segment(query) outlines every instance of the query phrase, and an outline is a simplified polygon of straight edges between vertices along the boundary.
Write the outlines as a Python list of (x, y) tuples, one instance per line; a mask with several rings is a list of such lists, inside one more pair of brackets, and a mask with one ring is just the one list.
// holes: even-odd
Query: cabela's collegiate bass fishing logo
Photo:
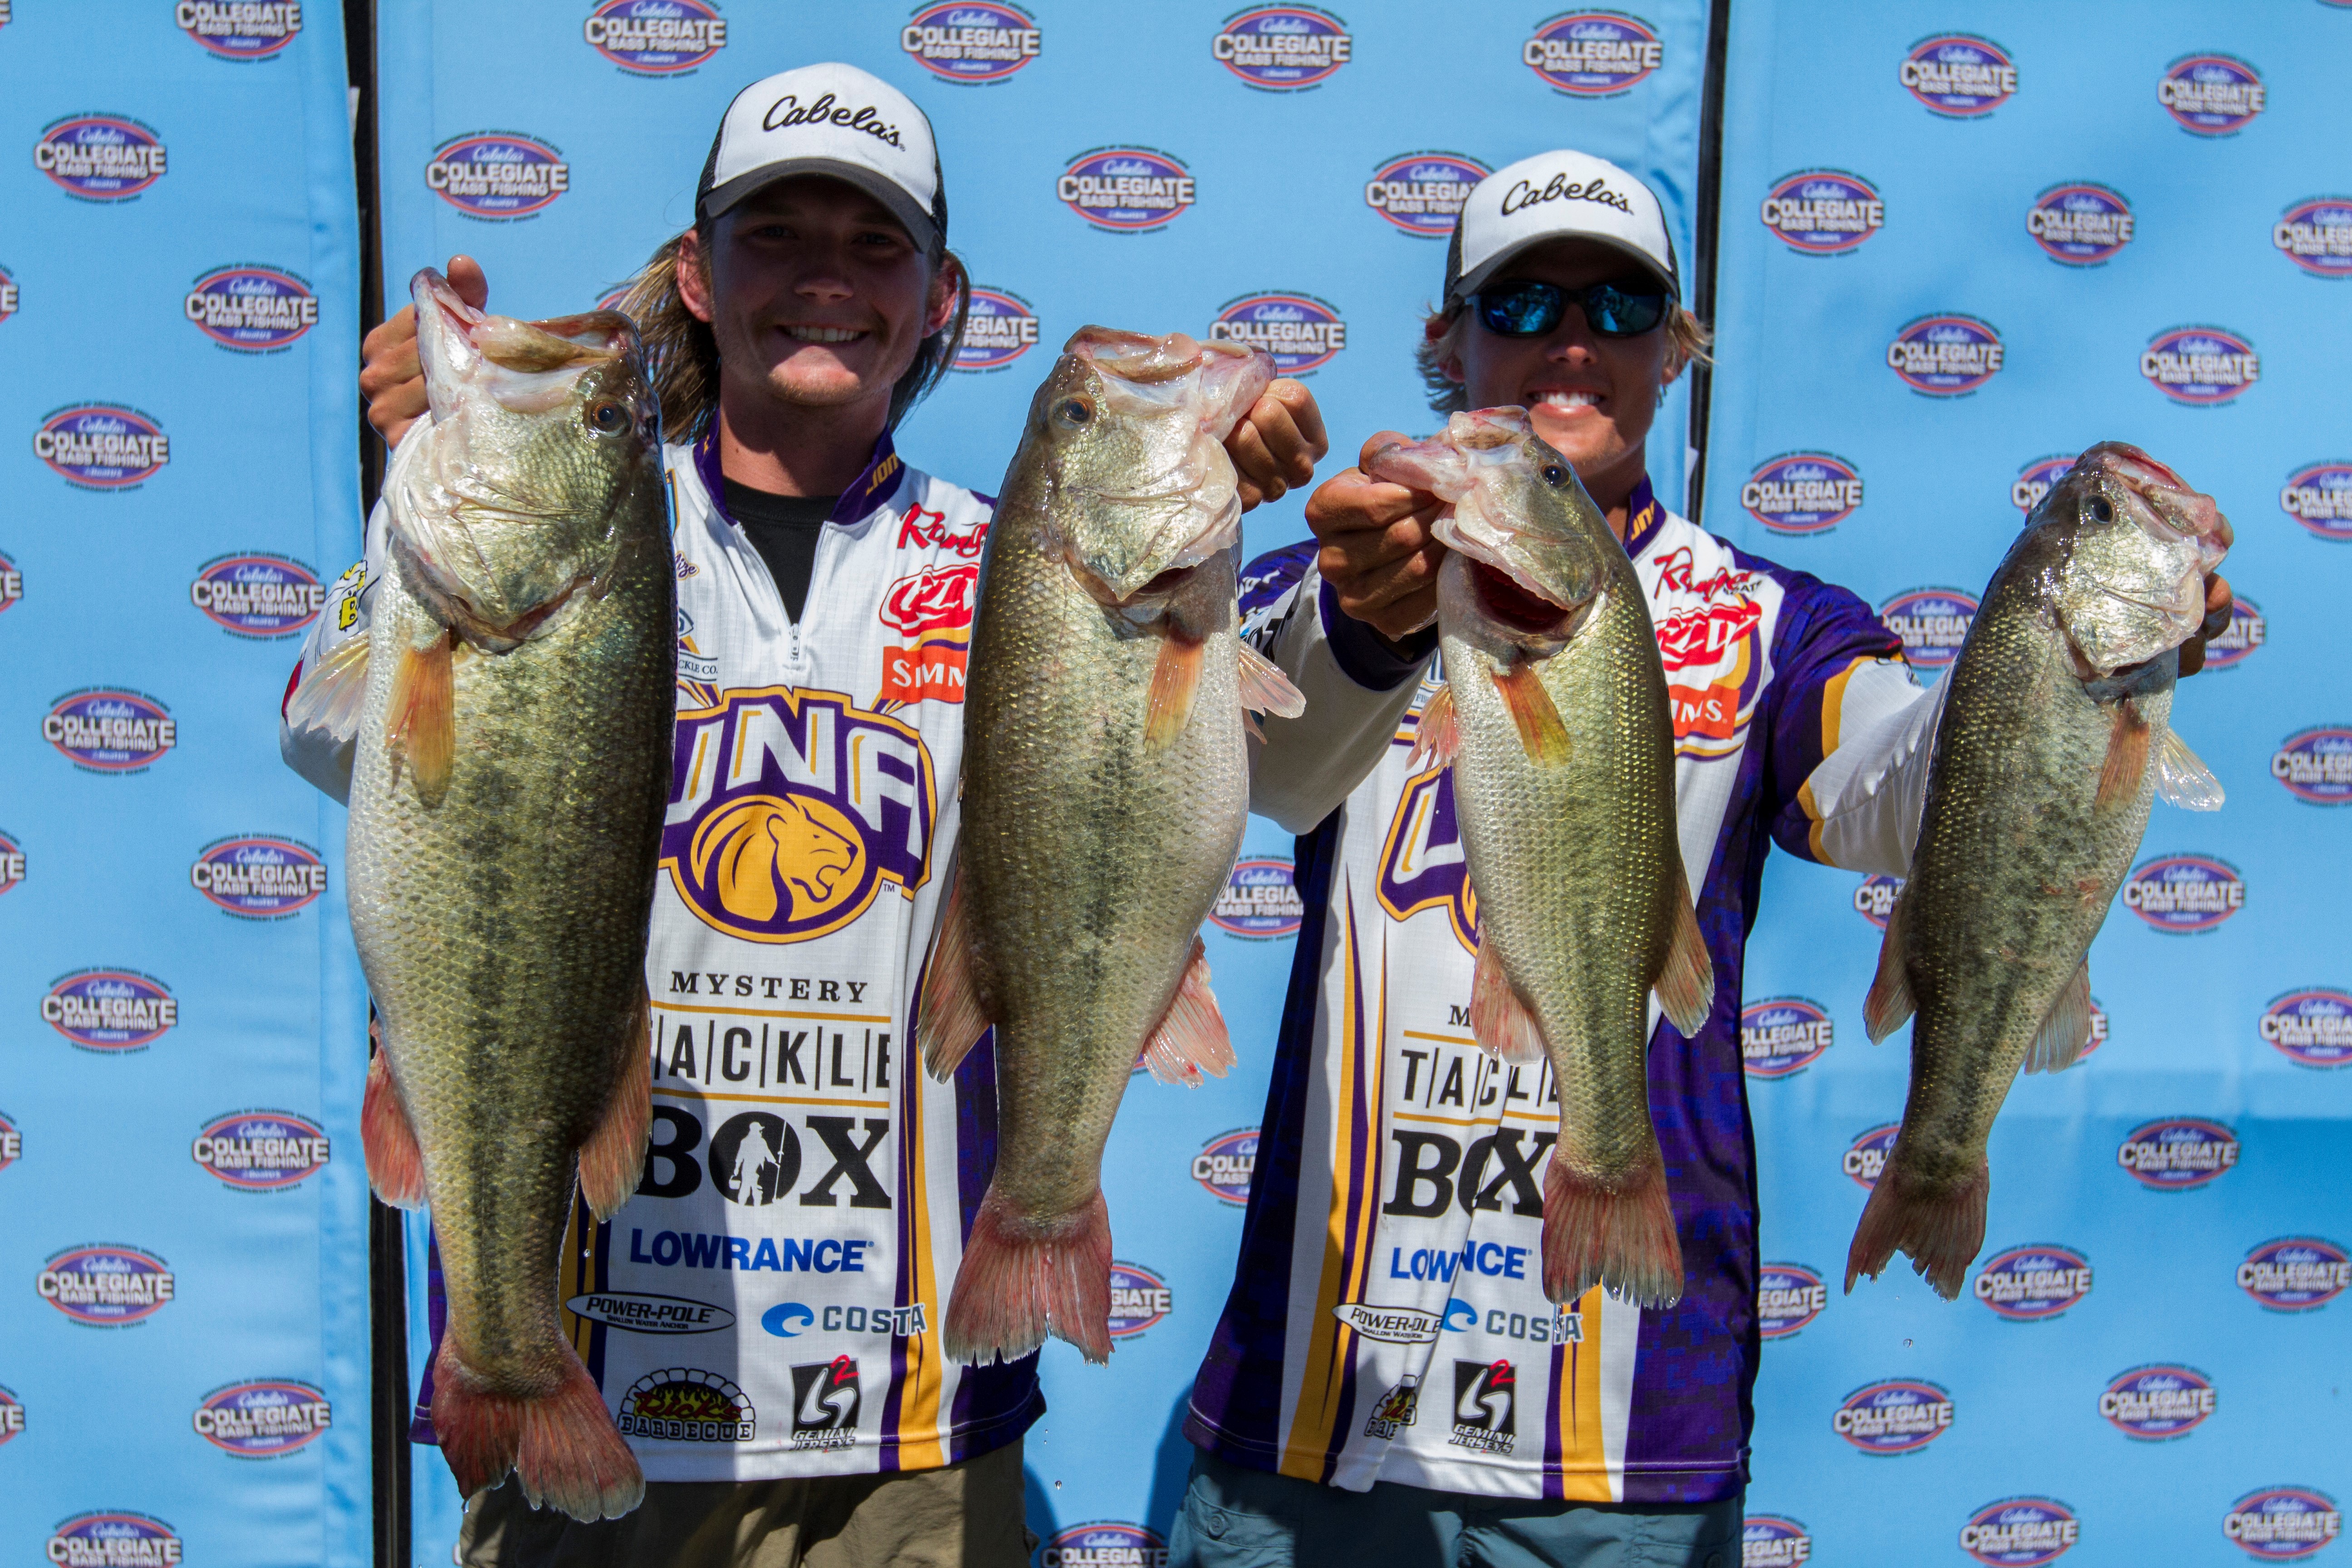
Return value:
[(900, 31), (900, 47), (918, 64), (939, 79), (964, 84), (983, 85), (1005, 80), (1041, 56), (1042, 33), (1034, 17), (1019, 6), (994, 0), (951, 0), (918, 8)]
[(1778, 534), (1799, 535), (1826, 531), (1853, 516), (1864, 500), (1864, 481), (1854, 465), (1832, 454), (1816, 450), (1783, 453), (1760, 464), (1741, 488), (1740, 505), (1767, 529)]
[(215, 1447), (244, 1458), (275, 1458), (302, 1448), (323, 1433), (331, 1424), (331, 1406), (321, 1390), (309, 1384), (283, 1379), (266, 1379), (228, 1384), (207, 1394), (192, 1415), (194, 1429)]
[(1316, 86), (1334, 75), (1351, 59), (1353, 40), (1344, 23), (1333, 14), (1311, 7), (1286, 5), (1246, 8), (1226, 18), (1212, 40), (1212, 57), (1232, 74), (1254, 88), (1273, 91), (1290, 91)]
[(2221, 54), (2191, 54), (2172, 61), (2158, 82), (2158, 100), (2182, 129), (2202, 136), (2227, 136), (2248, 126), (2265, 108), (2265, 88), (2256, 68), (2242, 59)]
[(58, 1523), (47, 1542), (47, 1561), (69, 1568), (175, 1568), (183, 1560), (183, 1542), (170, 1524), (146, 1514), (116, 1510), (76, 1515)]
[(2260, 356), (2252, 342), (2238, 333), (2208, 324), (2170, 328), (2153, 336), (2140, 356), (2139, 369), (2148, 382), (2173, 402), (2195, 407), (2230, 403), (2261, 378)]
[(2005, 1499), (1978, 1510), (1959, 1531), (1959, 1545), (1974, 1561), (1990, 1568), (2040, 1568), (2057, 1560), (2078, 1543), (2080, 1526), (2074, 1511), (2065, 1503), (2043, 1496)]
[(1225, 303), (1209, 327), (1208, 338), (1265, 352), (1273, 359), (1279, 375), (1302, 376), (1328, 363), (1345, 347), (1347, 328), (1336, 306), (1315, 296), (1287, 292), (1271, 292), (1241, 296)]
[(2264, 1308), (2282, 1312), (2301, 1312), (2323, 1308), (2352, 1286), (2352, 1256), (2332, 1241), (2312, 1237), (2288, 1237), (2264, 1242), (2251, 1249), (2235, 1272), (2239, 1287)]
[(98, 968), (77, 972), (59, 978), (40, 1000), (41, 1019), (78, 1047), (103, 1054), (141, 1049), (160, 1038), (178, 1023), (176, 998), (160, 980), (133, 971)]
[(548, 207), (568, 191), (570, 169), (559, 149), (536, 139), (509, 132), (462, 133), (436, 147), (424, 172), (428, 188), (466, 216), (488, 221), (505, 221), (530, 216)]
[(90, 688), (61, 696), (42, 719), (41, 737), (82, 770), (108, 774), (142, 772), (177, 745), (176, 721), (162, 703), (141, 693), (112, 688)]
[(1008, 290), (977, 286), (971, 288), (965, 333), (950, 367), (958, 371), (980, 373), (1003, 369), (1034, 347), (1038, 340), (1038, 322), (1034, 307), (1024, 298)]
[(317, 850), (298, 841), (269, 836), (238, 835), (215, 841), (201, 851), (190, 868), (191, 884), (215, 907), (232, 915), (257, 920), (278, 919), (306, 908), (326, 891), (327, 869)]
[(2126, 197), (2105, 184), (2068, 181), (2041, 191), (2027, 216), (2027, 231), (2044, 253), (2054, 260), (2073, 267), (2099, 266), (2117, 255), (2134, 237), (2135, 218)]
[(762, 942), (800, 942), (841, 929), (859, 918), (887, 884), (908, 897), (927, 879), (937, 795), (932, 761), (917, 731), (898, 719), (863, 710), (841, 693), (775, 687), (727, 692), (719, 705), (677, 714), (673, 792), (662, 837), (661, 860), (679, 898), (704, 923), (728, 934)]
[(2263, 1040), (2299, 1066), (2331, 1068), (2352, 1064), (2352, 994), (2334, 987), (2312, 987), (2292, 991), (2271, 1000), (2261, 1016), (2258, 1031)]
[(1841, 254), (1856, 249), (1885, 226), (1885, 204), (1877, 189), (1860, 175), (1838, 169), (1811, 169), (1787, 175), (1775, 184), (1761, 204), (1760, 217), (1769, 232), (1798, 253), (1817, 255)]
[(1903, 591), (1878, 607), (1879, 620), (1903, 641), (1906, 661), (1918, 670), (1937, 671), (1954, 663), (1979, 606), (1976, 597), (1951, 587), (1924, 587)]
[(1857, 1137), (1843, 1154), (1842, 1167), (1846, 1175), (1866, 1190), (1874, 1189), (1884, 1170), (1899, 1129), (1899, 1123), (1885, 1123), (1864, 1131)]
[(191, 1154), (196, 1164), (229, 1187), (247, 1191), (276, 1191), (294, 1186), (326, 1166), (331, 1157), (330, 1140), (322, 1129), (310, 1119), (281, 1110), (248, 1110), (216, 1118), (207, 1122), (192, 1141)]
[(2222, 1521), (2224, 1537), (2253, 1559), (2273, 1562), (2306, 1558), (2340, 1537), (2343, 1514), (2333, 1498), (2314, 1489), (2298, 1486), (2266, 1487), (2238, 1499)]
[(2335, 541), (2352, 541), (2352, 461), (2331, 460), (2305, 465), (2287, 479), (2279, 495), (2282, 510), (2316, 537)]
[(1955, 1415), (1951, 1394), (1939, 1384), (1915, 1379), (1900, 1378), (1866, 1384), (1849, 1394), (1832, 1414), (1832, 1430), (1855, 1448), (1873, 1455), (1897, 1455), (1921, 1449), (1950, 1429)]
[(0, 268), (0, 322), (4, 322), (16, 314), (20, 307), (20, 286), (5, 268)]
[(215, 558), (203, 565), (190, 585), (190, 601), (214, 623), (236, 636), (261, 639), (284, 637), (305, 630), (325, 607), (327, 591), (306, 564), (277, 554), (239, 552)]
[(1960, 396), (1980, 388), (2003, 368), (2005, 346), (1996, 327), (1974, 316), (1953, 313), (1935, 313), (1913, 319), (1900, 330), (1886, 350), (1887, 363), (1913, 390), (1934, 396)]
[(2285, 738), (2273, 755), (2271, 771), (2275, 778), (2298, 799), (2317, 805), (2335, 805), (2352, 801), (2352, 726), (2332, 724), (2304, 730)]
[(1744, 1521), (1741, 1542), (1740, 1568), (1801, 1568), (1811, 1561), (1811, 1539), (1805, 1524), (1787, 1516), (1747, 1515)]
[(2273, 227), (2273, 241), (2277, 249), (2305, 271), (2317, 277), (2338, 278), (2352, 276), (2352, 198), (2333, 195), (2308, 198), (2290, 204)]
[(206, 337), (228, 349), (263, 353), (292, 343), (318, 322), (319, 301), (305, 279), (284, 269), (242, 263), (208, 271), (195, 279), (184, 300), (184, 313)]
[(1038, 1568), (1167, 1568), (1168, 1550), (1164, 1540), (1146, 1526), (1122, 1521), (1094, 1521), (1066, 1528), (1046, 1540), (1037, 1552)]
[(1131, 1262), (1113, 1261), (1109, 1272), (1110, 1303), (1108, 1331), (1112, 1339), (1138, 1337), (1165, 1320), (1172, 1309), (1172, 1292), (1167, 1280), (1151, 1268)]
[(1150, 148), (1117, 146), (1094, 149), (1076, 158), (1056, 182), (1056, 196), (1090, 225), (1110, 232), (1139, 232), (1164, 227), (1197, 202), (1197, 184), (1187, 165), (1172, 155)]
[(1748, 1078), (1769, 1079), (1786, 1078), (1802, 1070), (1827, 1051), (1833, 1042), (1833, 1020), (1820, 1005), (1804, 997), (1765, 998), (1743, 1005), (1739, 1022), (1742, 1064)]
[(1237, 1207), (1245, 1206), (1260, 1141), (1260, 1129), (1254, 1127), (1229, 1131), (1210, 1141), (1192, 1161), (1191, 1173), (1193, 1179), (1219, 1200)]
[(33, 437), (36, 456), (76, 488), (109, 491), (132, 489), (156, 474), (170, 461), (170, 441), (156, 420), (139, 410), (124, 405), (97, 404), (70, 405), (47, 414)]
[(160, 134), (142, 121), (117, 115), (84, 114), (52, 121), (43, 130), (33, 154), (36, 167), (71, 196), (97, 202), (123, 201), (138, 196), (166, 172), (167, 152)]
[(2030, 514), (2059, 479), (2071, 468), (2075, 459), (2074, 454), (2051, 454), (2033, 459), (2022, 467), (2011, 486), (2011, 498), (2012, 504), (2021, 512)]
[(2003, 1250), (1988, 1259), (1974, 1281), (1974, 1295), (2001, 1318), (2020, 1321), (2042, 1321), (2057, 1316), (2081, 1301), (2092, 1289), (2094, 1270), (2081, 1252), (2067, 1247), (2042, 1244)]
[(37, 1294), (74, 1321), (99, 1327), (120, 1327), (147, 1319), (175, 1299), (175, 1279), (167, 1263), (159, 1257), (137, 1247), (103, 1244), (68, 1247), (50, 1256), (37, 1275)]
[(2134, 1367), (2114, 1378), (2099, 1396), (2099, 1414), (2125, 1436), (2142, 1441), (2163, 1441), (2187, 1435), (2214, 1413), (2217, 1396), (2210, 1377), (2195, 1369), (2169, 1363)]
[(274, 56), (293, 42), (302, 28), (302, 8), (298, 0), (177, 0), (173, 13), (174, 24), (209, 53), (227, 59), (252, 60)]
[(2171, 933), (2195, 933), (2216, 929), (2244, 907), (2245, 886), (2235, 868), (2215, 857), (2185, 853), (2155, 857), (2132, 869), (2120, 892), (2125, 907), (2153, 929)]
[(2007, 102), (2018, 89), (2018, 70), (2009, 51), (1992, 40), (1973, 35), (1948, 34), (1928, 37), (1913, 46), (1898, 68), (1899, 82), (1919, 103), (1937, 114), (1950, 118), (1974, 118), (1985, 116)]
[(1366, 182), (1365, 204), (1395, 227), (1423, 237), (1449, 238), (1469, 193), (1491, 172), (1484, 164), (1456, 153), (1429, 151), (1408, 153), (1384, 161)]
[(728, 24), (707, 0), (603, 0), (583, 21), (583, 41), (627, 73), (650, 78), (688, 73), (713, 58), (728, 42)]
[(1556, 90), (1579, 98), (1608, 98), (1628, 90), (1663, 67), (1664, 47), (1654, 27), (1643, 19), (1620, 12), (1593, 10), (1561, 13), (1541, 23), (1522, 46), (1522, 61)]
[(1816, 1269), (1792, 1263), (1767, 1263), (1759, 1272), (1758, 1316), (1760, 1337), (1768, 1340), (1790, 1338), (1811, 1324), (1828, 1305), (1828, 1285)]
[(1273, 940), (1295, 935), (1303, 924), (1304, 904), (1294, 880), (1294, 863), (1286, 858), (1259, 857), (1238, 859), (1210, 912), (1210, 923), (1233, 935), (1254, 940)]
[(2236, 1133), (2223, 1123), (2199, 1117), (2176, 1117), (2147, 1122), (2128, 1134), (2117, 1151), (2117, 1162), (2143, 1186), (2158, 1191), (2186, 1191), (2211, 1184), (2236, 1165), (2242, 1150)]
[(26, 852), (20, 840), (6, 830), (0, 828), (0, 895), (4, 895), (21, 884), (25, 878), (26, 867)]

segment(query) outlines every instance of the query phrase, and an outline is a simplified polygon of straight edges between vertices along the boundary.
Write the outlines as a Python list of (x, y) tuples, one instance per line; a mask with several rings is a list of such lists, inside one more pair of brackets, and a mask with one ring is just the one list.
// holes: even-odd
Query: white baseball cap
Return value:
[(920, 249), (943, 241), (948, 222), (945, 196), (934, 133), (924, 112), (901, 91), (855, 66), (828, 61), (771, 76), (740, 91), (724, 115), (698, 189), (698, 215), (711, 220), (775, 180), (797, 174), (820, 174), (844, 181), (872, 195), (898, 219)]
[(1662, 205), (1646, 184), (1615, 164), (1585, 153), (1563, 148), (1522, 160), (1487, 175), (1472, 189), (1457, 219), (1447, 258), (1445, 300), (1449, 307), (1477, 292), (1508, 261), (1534, 245), (1559, 238), (1584, 238), (1615, 248), (1658, 278), (1674, 299), (1680, 300), (1679, 273)]

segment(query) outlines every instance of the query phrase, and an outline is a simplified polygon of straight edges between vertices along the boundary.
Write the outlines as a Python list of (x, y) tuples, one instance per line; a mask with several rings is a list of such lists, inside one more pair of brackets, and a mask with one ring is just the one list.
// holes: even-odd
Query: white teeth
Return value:
[(863, 331), (819, 326), (789, 325), (783, 329), (788, 335), (799, 341), (820, 343), (836, 343), (853, 341), (866, 335)]
[(1547, 392), (1540, 395), (1538, 405), (1564, 408), (1598, 406), (1598, 395), (1590, 392), (1575, 391), (1571, 392)]

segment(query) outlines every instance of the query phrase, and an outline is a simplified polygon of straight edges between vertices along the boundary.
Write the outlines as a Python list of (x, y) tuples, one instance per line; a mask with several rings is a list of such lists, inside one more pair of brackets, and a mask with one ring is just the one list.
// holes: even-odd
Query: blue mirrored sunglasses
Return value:
[(1664, 290), (1603, 281), (1575, 289), (1540, 281), (1517, 281), (1491, 285), (1471, 298), (1483, 325), (1499, 335), (1522, 338), (1544, 335), (1557, 329), (1570, 303), (1579, 306), (1596, 336), (1627, 339), (1657, 328), (1665, 314), (1669, 299)]

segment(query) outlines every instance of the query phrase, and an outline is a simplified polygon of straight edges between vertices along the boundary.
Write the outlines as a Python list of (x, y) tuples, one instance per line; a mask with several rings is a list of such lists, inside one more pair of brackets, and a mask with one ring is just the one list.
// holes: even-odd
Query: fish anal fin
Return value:
[(362, 1129), (368, 1178), (377, 1197), (391, 1207), (420, 1209), (425, 1203), (425, 1175), (419, 1144), (389, 1069), (388, 1056), (379, 1048), (370, 1059), (363, 1097)]
[(1696, 919), (1684, 866), (1677, 852), (1673, 860), (1673, 934), (1664, 964), (1654, 988), (1665, 1016), (1686, 1039), (1697, 1037), (1712, 1009), (1715, 997), (1715, 980), (1711, 958)]
[(1190, 960), (1169, 1009), (1145, 1045), (1140, 1060), (1157, 1080), (1199, 1088), (1204, 1075), (1223, 1078), (1237, 1058), (1211, 986), (1203, 943), (1196, 933)]
[(623, 1048), (627, 1052), (622, 1074), (599, 1125), (579, 1154), (579, 1177), (582, 1194), (599, 1221), (609, 1218), (636, 1189), (646, 1158), (651, 1114), (650, 1095), (651, 1009), (642, 983), (624, 1029)]
[(1414, 743), (1408, 760), (1408, 771), (1417, 771), (1432, 760), (1442, 768), (1452, 762), (1459, 748), (1459, 731), (1451, 684), (1441, 684), (1426, 701), (1417, 721)]
[(1480, 1047), (1504, 1061), (1521, 1064), (1541, 1061), (1546, 1055), (1542, 1031), (1533, 1014), (1513, 986), (1493, 942), (1482, 937), (1476, 955), (1470, 1015), (1473, 1037)]
[(925, 972), (916, 1027), (917, 1044), (926, 1070), (936, 1081), (946, 1081), (989, 1027), (989, 1020), (980, 1005), (973, 970), (970, 921), (959, 863), (950, 868), (947, 899), (935, 930), (928, 968)]
[(1144, 742), (1146, 752), (1158, 752), (1171, 747), (1182, 735), (1193, 706), (1203, 660), (1203, 644), (1180, 635), (1171, 634), (1162, 637), (1149, 689)]
[(420, 647), (413, 645), (404, 650), (389, 696), (387, 737), (414, 774), (418, 798), (428, 806), (437, 806), (446, 796), (454, 758), (454, 684), (450, 636), (445, 632)]
[(2074, 1065), (2090, 1040), (2092, 1026), (2092, 1007), (2086, 959), (2053, 1002), (2022, 1063), (2022, 1072), (2056, 1072)]
[(1306, 699), (1280, 668), (1245, 643), (1238, 646), (1238, 662), (1242, 706), (1246, 710), (1269, 713), (1285, 718), (1298, 718), (1306, 710)]
[(1531, 661), (1516, 661), (1507, 670), (1496, 668), (1491, 678), (1520, 737), (1527, 756), (1540, 766), (1562, 765), (1570, 755), (1570, 739), (1550, 695)]
[(1908, 984), (1906, 950), (1907, 898), (1898, 893), (1889, 914), (1874, 976), (1865, 999), (1864, 1016), (1866, 1030), (1873, 1044), (1881, 1042), (1915, 1014), (1916, 1005)]
[(2117, 700), (2116, 717), (2094, 805), (2095, 810), (2106, 811), (2132, 804), (2146, 775), (2151, 738), (2149, 724), (2128, 697)]
[(2174, 730), (2168, 728), (2158, 749), (2157, 795), (2168, 804), (2182, 809), (2200, 811), (2220, 810), (2226, 795), (2220, 782)]
[(299, 684), (289, 700), (284, 715), (289, 730), (298, 734), (310, 730), (324, 732), (340, 745), (356, 735), (367, 683), (370, 643), (366, 637), (354, 636), (330, 651)]
[(1856, 1278), (1866, 1275), (1874, 1279), (1897, 1249), (1911, 1257), (1916, 1269), (1945, 1300), (1956, 1300), (1966, 1280), (1968, 1268), (1982, 1247), (1989, 1194), (1989, 1170), (1980, 1158), (1974, 1176), (1953, 1190), (1935, 1190), (1911, 1177), (1901, 1162), (1899, 1139), (1867, 1201), (1850, 1248), (1843, 1289), (1850, 1295)]

